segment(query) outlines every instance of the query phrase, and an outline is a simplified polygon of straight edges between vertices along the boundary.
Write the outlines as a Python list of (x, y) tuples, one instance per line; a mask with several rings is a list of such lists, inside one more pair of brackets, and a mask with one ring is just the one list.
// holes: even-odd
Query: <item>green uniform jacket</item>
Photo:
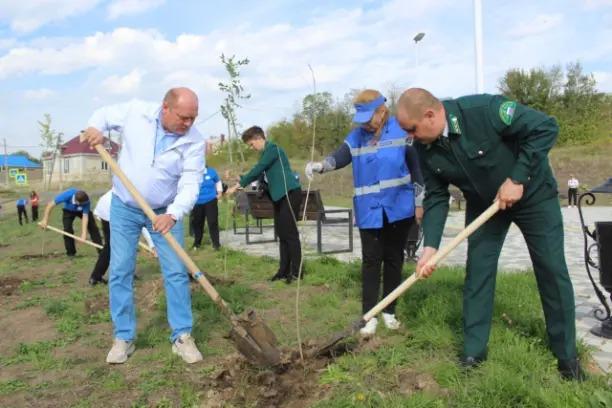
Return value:
[(476, 204), (485, 208), (492, 203), (501, 185), (507, 177), (524, 185), (523, 197), (515, 206), (538, 202), (557, 195), (557, 185), (548, 161), (548, 153), (554, 144), (558, 133), (558, 126), (555, 119), (545, 114), (497, 95), (482, 95), (464, 96), (453, 100), (443, 101), (449, 131), (448, 138), (443, 136), (431, 144), (415, 143), (424, 175), (426, 190), (424, 202), (424, 245), (438, 248), (449, 209), (449, 183), (457, 186), (463, 193), (469, 205)]
[(258, 178), (261, 173), (265, 172), (268, 181), (269, 191), (272, 201), (276, 202), (281, 199), (290, 191), (301, 187), (299, 182), (294, 176), (292, 171), (286, 154), (284, 150), (271, 141), (266, 141), (263, 151), (257, 164), (246, 174), (240, 177), (240, 184), (243, 188)]

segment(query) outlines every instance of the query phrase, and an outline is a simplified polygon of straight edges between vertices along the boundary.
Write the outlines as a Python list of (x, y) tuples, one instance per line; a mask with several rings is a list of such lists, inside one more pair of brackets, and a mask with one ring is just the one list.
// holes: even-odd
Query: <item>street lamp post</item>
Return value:
[(474, 6), (474, 27), (475, 49), (475, 73), (476, 93), (483, 93), (484, 91), (483, 59), (483, 51), (482, 28), (482, 5), (481, 0), (473, 0)]
[(419, 70), (418, 69), (418, 42), (419, 42), (424, 38), (425, 34), (426, 33), (421, 32), (417, 34), (416, 34), (413, 40), (415, 44), (415, 71)]

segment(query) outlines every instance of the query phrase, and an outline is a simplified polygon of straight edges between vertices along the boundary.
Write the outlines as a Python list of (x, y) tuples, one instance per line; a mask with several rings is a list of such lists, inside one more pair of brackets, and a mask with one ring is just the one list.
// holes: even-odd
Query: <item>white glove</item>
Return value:
[(311, 180), (313, 179), (313, 172), (317, 172), (318, 173), (322, 172), (323, 168), (323, 164), (320, 162), (308, 162), (305, 168), (305, 174), (308, 179)]

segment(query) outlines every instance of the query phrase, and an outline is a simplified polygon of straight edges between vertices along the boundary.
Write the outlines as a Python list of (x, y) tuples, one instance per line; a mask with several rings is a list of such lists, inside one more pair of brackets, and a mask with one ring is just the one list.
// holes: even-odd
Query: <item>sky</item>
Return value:
[[(439, 97), (455, 97), (476, 92), (473, 5), (472, 0), (353, 0), (349, 1), (297, 0), (225, 1), (175, 0), (0, 0), (0, 149), (5, 138), (8, 152), (25, 149), (36, 157), (41, 154), (39, 122), (46, 112), (51, 115), (53, 128), (64, 133), (67, 140), (81, 131), (95, 108), (135, 99), (160, 101), (168, 88), (188, 85), (200, 98), (200, 114), (196, 126), (206, 136), (226, 133), (227, 126), (218, 110), (224, 96), (217, 84), (228, 79), (219, 55), (249, 58), (250, 63), (242, 68), (241, 79), (249, 98), (237, 112), (240, 128), (257, 124), (265, 128), (298, 112), (303, 97), (314, 90), (312, 70), (318, 92), (328, 91), (340, 99), (353, 89), (374, 88), (384, 92), (416, 86), (426, 88)], [(483, 0), (484, 91), (496, 94), (499, 80), (510, 69), (548, 68), (580, 61), (584, 72), (594, 74), (599, 91), (612, 92), (612, 0)], [(412, 40), (419, 31), (426, 34), (417, 44)]]

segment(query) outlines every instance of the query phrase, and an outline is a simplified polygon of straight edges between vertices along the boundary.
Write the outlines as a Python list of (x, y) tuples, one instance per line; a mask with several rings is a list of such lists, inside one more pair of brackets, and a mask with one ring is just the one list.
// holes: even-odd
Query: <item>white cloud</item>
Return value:
[(594, 71), (593, 75), (597, 83), (597, 89), (600, 90), (608, 90), (608, 91), (612, 89), (612, 72)]
[(0, 20), (8, 23), (13, 31), (19, 33), (27, 33), (35, 30), (49, 23), (61, 20), (67, 17), (75, 16), (86, 12), (95, 7), (102, 0), (26, 0), (0, 0)]
[(114, 0), (110, 5), (109, 3), (107, 10), (109, 19), (115, 19), (122, 16), (140, 14), (158, 7), (165, 3), (165, 0)]
[(29, 100), (43, 100), (55, 95), (55, 92), (47, 88), (42, 88), (38, 89), (24, 90), (23, 95), (24, 99)]
[(563, 14), (541, 14), (528, 21), (523, 21), (509, 31), (509, 36), (517, 38), (522, 38), (541, 34), (549, 31), (561, 25), (563, 21)]
[(17, 40), (14, 38), (0, 38), (0, 50), (7, 49), (14, 47), (17, 43)]
[(139, 69), (135, 69), (123, 76), (113, 75), (108, 77), (102, 81), (101, 88), (107, 93), (117, 95), (125, 95), (134, 94), (139, 88), (145, 73)]
[[(253, 95), (238, 112), (243, 127), (258, 124), (264, 127), (299, 110), (302, 97), (313, 90), (308, 64), (314, 68), (318, 91), (328, 91), (339, 98), (353, 88), (373, 87), (385, 92), (394, 84), (401, 89), (411, 86), (421, 86), (440, 96), (453, 97), (474, 92), (474, 70), (473, 25), (470, 5), (463, 2), (414, 0), (394, 0), (338, 10), (325, 6), (319, 11), (306, 14), (297, 21), (277, 19), (274, 25), (249, 22), (246, 14), (236, 16), (240, 24), (229, 23), (205, 34), (185, 28), (186, 34), (168, 35), (163, 23), (150, 30), (124, 27), (90, 34), (83, 38), (54, 37), (26, 40), (19, 38), (0, 51), (0, 81), (18, 86), (22, 76), (28, 84), (21, 89), (33, 88), (30, 79), (42, 84), (55, 80), (54, 75), (62, 75), (53, 87), (56, 93), (45, 100), (45, 104), (24, 103), (20, 92), (14, 105), (0, 115), (15, 116), (26, 122), (26, 111), (34, 119), (49, 111), (58, 119), (58, 126), (68, 133), (78, 131), (94, 108), (136, 97), (155, 101), (160, 99), (170, 86), (189, 86), (200, 96), (201, 127), (204, 134), (222, 132), (226, 126), (220, 114), (203, 121), (217, 110), (224, 96), (218, 89), (218, 81), (227, 81), (227, 75), (219, 59), (221, 53), (249, 58), (252, 62), (240, 71), (247, 93)], [(577, 25), (568, 24), (558, 12), (532, 1), (528, 5), (525, 1), (522, 8), (510, 3), (484, 9), (485, 51), (485, 91), (496, 92), (496, 82), (509, 68), (516, 67), (527, 69), (578, 60), (601, 70), (595, 75), (600, 90), (612, 90), (611, 71), (608, 67), (612, 50), (601, 24), (591, 24), (594, 30), (585, 41)], [(416, 62), (416, 48), (411, 38), (420, 31), (427, 33), (418, 46), (418, 68)], [(568, 21), (584, 3), (562, 9)], [(597, 12), (596, 21), (602, 21), (604, 13)], [(515, 27), (508, 37), (507, 27)], [(35, 125), (30, 132), (37, 135)]]
[(605, 7), (612, 7), (612, 0), (585, 0), (584, 2), (587, 8), (591, 9), (595, 9)]

